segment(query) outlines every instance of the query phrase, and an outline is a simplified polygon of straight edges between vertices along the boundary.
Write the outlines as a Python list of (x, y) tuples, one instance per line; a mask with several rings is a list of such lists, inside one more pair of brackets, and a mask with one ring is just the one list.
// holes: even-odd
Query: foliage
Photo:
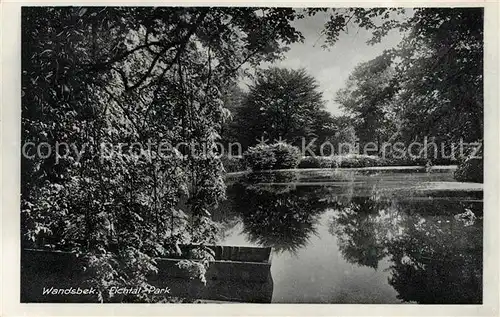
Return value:
[(325, 109), (321, 91), (319, 93), (317, 81), (303, 69), (296, 70), (272, 67), (258, 73), (254, 83), (249, 88), (250, 90), (239, 109), (235, 113), (235, 132), (244, 149), (255, 144), (257, 139), (263, 137), (270, 140), (279, 140), (283, 139), (292, 144), (299, 145), (302, 139), (317, 134), (333, 134), (332, 117)]
[(483, 142), (479, 142), (480, 146), (477, 151), (476, 153), (470, 153), (466, 158), (461, 160), (456, 171), (454, 173), (454, 177), (457, 181), (464, 182), (470, 182), (483, 183), (484, 165), (484, 157)]
[(205, 276), (208, 266), (208, 262), (204, 263), (201, 263), (197, 261), (189, 260), (184, 259), (179, 262), (178, 267), (188, 272), (190, 276), (191, 279), (198, 278), (204, 285), (207, 282)]
[(320, 200), (321, 194), (314, 189), (309, 187), (272, 186), (253, 185), (257, 182), (269, 182), (271, 177), (274, 180), (288, 177), (290, 175), (281, 175), (273, 173), (268, 173), (265, 175), (261, 174), (250, 176), (253, 182), (243, 182), (236, 184), (229, 188), (228, 195), (236, 202), (235, 209), (241, 217), (244, 225), (244, 231), (252, 242), (264, 246), (271, 246), (275, 252), (288, 251), (294, 253), (307, 244), (310, 237), (315, 234), (321, 212), (325, 209), (325, 203)]
[[(212, 243), (218, 228), (210, 218), (210, 211), (224, 196), (223, 167), (216, 155), (216, 143), (223, 123), (230, 115), (224, 107), (223, 93), (238, 77), (245, 62), (254, 65), (262, 61), (274, 61), (285, 49), (285, 45), (302, 40), (302, 36), (289, 24), (297, 15), (295, 10), (276, 8), (156, 7), (25, 7), (22, 11), (22, 142), (46, 142), (54, 148), (56, 142), (66, 142), (72, 150), (78, 149), (83, 156), (69, 155), (64, 147), (50, 153), (45, 157), (33, 155), (33, 147), (22, 158), (22, 180), (21, 197), (23, 246), (48, 247), (47, 243), (85, 255), (87, 269), (95, 273), (90, 280), (101, 290), (100, 301), (110, 301), (103, 291), (112, 283), (123, 285), (148, 283), (144, 277), (155, 272), (154, 256), (165, 255), (168, 246), (180, 243)], [(119, 150), (106, 148), (103, 144), (127, 144)], [(170, 145), (161, 149), (155, 146), (160, 143)], [(133, 147), (132, 143), (140, 143), (144, 148)], [(146, 300), (126, 297), (125, 301)], [(175, 148), (181, 142), (188, 146)]]
[(247, 92), (243, 91), (236, 83), (229, 86), (223, 93), (223, 97), (224, 107), (229, 110), (231, 114), (229, 118), (224, 123), (222, 127), (221, 136), (221, 142), (226, 148), (226, 150), (230, 151), (229, 143), (240, 142), (239, 135), (242, 131), (239, 128), (239, 124), (238, 113), (242, 110), (243, 103), (247, 96)]
[(271, 169), (275, 166), (276, 160), (275, 154), (271, 147), (267, 145), (258, 145), (254, 147), (249, 147), (247, 151), (244, 154), (244, 158), (247, 166), (250, 166), (254, 170), (267, 170)]
[(367, 42), (370, 44), (378, 43), (390, 30), (397, 28), (401, 31), (408, 27), (410, 21), (401, 21), (400, 15), (405, 15), (407, 9), (403, 8), (390, 8), (308, 8), (306, 10), (309, 15), (314, 15), (319, 12), (330, 12), (329, 18), (322, 33), (326, 36), (324, 48), (327, 45), (334, 45), (338, 39), (341, 32), (346, 32), (351, 23), (373, 31), (373, 37)]
[(380, 151), (381, 145), (384, 141), (388, 141), (395, 131), (394, 117), (391, 100), (395, 92), (392, 81), (394, 77), (394, 70), (391, 66), (392, 61), (387, 55), (382, 55), (372, 60), (357, 66), (350, 76), (345, 89), (338, 90), (336, 100), (347, 113), (353, 117), (356, 133), (360, 140), (360, 147), (369, 142), (375, 141)]
[(398, 97), (399, 103), (405, 105), (401, 112), (402, 121), (402, 133), (407, 139), (416, 136), (432, 135), (448, 142), (458, 142), (461, 138), (467, 143), (483, 138), (483, 10), (480, 8), (442, 9), (437, 10), (426, 9), (417, 11), (411, 22), (415, 24), (409, 35), (401, 44), (397, 56), (401, 58), (401, 63), (398, 68), (400, 92)]
[(260, 170), (279, 169), (287, 169), (296, 168), (299, 163), (300, 157), (300, 150), (296, 147), (282, 142), (278, 142), (270, 145), (258, 145), (254, 147), (249, 147), (247, 151), (244, 154), (244, 158), (248, 166), (256, 171)]
[(277, 169), (289, 169), (296, 168), (299, 162), (301, 155), (300, 150), (296, 147), (286, 143), (281, 142), (277, 142), (277, 143), (270, 145), (271, 149), (273, 152), (276, 160), (274, 168)]
[(323, 157), (321, 156), (306, 156), (301, 159), (298, 168), (337, 168), (339, 164), (337, 159), (336, 157), (328, 156)]
[[(256, 138), (284, 138), (294, 143), (302, 136), (328, 138), (336, 131), (336, 121), (326, 113), (316, 81), (304, 71), (272, 68), (260, 73), (247, 96), (231, 89), (247, 64), (255, 66), (264, 61), (271, 62), (279, 58), (289, 44), (301, 41), (303, 36), (292, 26), (292, 21), (305, 16), (292, 8), (196, 7), (26, 7), (22, 11), (22, 144), (47, 142), (53, 150), (45, 156), (35, 155), (33, 146), (21, 158), (21, 230), (23, 247), (63, 248), (84, 256), (84, 267), (92, 273), (88, 282), (100, 289), (99, 301), (111, 301), (105, 291), (110, 285), (145, 285), (149, 274), (155, 274), (154, 257), (167, 254), (171, 245), (213, 243), (220, 228), (212, 221), (210, 212), (224, 196), (223, 166), (217, 156), (216, 144), (230, 115), (231, 103), (239, 139), (245, 147), (254, 144)], [(482, 139), (483, 119), (483, 84), (482, 71), (483, 39), (482, 8), (444, 9), (418, 8), (410, 18), (396, 19), (391, 16), (405, 11), (398, 8), (333, 10), (324, 32), (330, 45), (350, 21), (373, 31), (375, 42), (395, 27), (409, 33), (400, 46), (358, 69), (354, 89), (345, 94), (346, 100), (355, 100), (351, 108), (358, 118), (356, 134), (364, 127), (380, 140), (395, 129), (390, 119), (397, 118), (396, 127), (399, 137), (408, 142), (423, 135), (436, 135), (447, 141)], [(251, 230), (274, 230), (273, 223), (290, 216), (289, 226), (314, 227), (313, 215), (300, 214), (311, 207), (309, 203), (282, 192), (278, 203), (272, 201), (263, 207), (278, 208), (278, 212), (268, 215), (262, 206), (248, 205), (262, 209), (249, 220)], [(299, 160), (293, 147), (274, 146), (268, 149), (253, 148), (245, 155), (255, 169), (294, 167)], [(209, 254), (182, 264), (190, 271), (201, 273)], [(344, 166), (379, 164), (377, 159), (355, 157), (345, 160)], [(150, 142), (172, 145), (182, 143), (187, 146), (142, 149), (132, 146), (135, 141), (143, 145)], [(284, 227), (278, 229), (276, 238), (304, 240), (307, 235), (299, 233), (293, 238)], [(109, 151), (103, 144), (126, 144), (120, 151)], [(54, 149), (57, 142), (64, 142), (71, 147)], [(125, 298), (124, 301), (149, 301), (145, 298)], [(307, 9), (309, 15), (327, 9)], [(346, 137), (351, 140), (354, 134), (347, 130)], [(370, 89), (377, 93), (368, 95)]]
[(349, 154), (345, 155), (339, 156), (337, 158), (338, 162), (338, 166), (342, 168), (357, 168), (366, 167), (385, 166), (389, 163), (384, 159), (380, 157), (376, 156), (363, 155), (357, 154)]
[(355, 8), (347, 10), (333, 10), (330, 21), (326, 25), (327, 42), (334, 41), (350, 22), (373, 32), (371, 43), (375, 43), (392, 30), (404, 31), (405, 37), (397, 47), (387, 51), (373, 60), (362, 64), (353, 72), (346, 89), (339, 91), (338, 100), (355, 118), (358, 123), (357, 132), (370, 131), (364, 136), (360, 134), (360, 139), (365, 140), (378, 141), (379, 137), (402, 141), (406, 144), (426, 136), (435, 137), (437, 142), (448, 144), (462, 139), (468, 143), (483, 138), (483, 8), (415, 8), (412, 14), (404, 14), (404, 9), (390, 8), (367, 9)]
[[(470, 226), (448, 216), (444, 218), (437, 210), (452, 210), (457, 213), (468, 209), (465, 205), (443, 200), (424, 201), (392, 200), (381, 200), (374, 197), (358, 197), (346, 202), (339, 202), (335, 208), (336, 212), (331, 219), (330, 233), (337, 236), (340, 251), (348, 262), (377, 269), (379, 264), (385, 257), (389, 262), (389, 284), (393, 286), (398, 293), (398, 298), (404, 301), (430, 304), (441, 303), (480, 303), (482, 294), (482, 230), (480, 222)], [(453, 207), (445, 208), (441, 204), (452, 203)], [(473, 208), (476, 214), (481, 207), (476, 204)]]
[(334, 139), (332, 143), (337, 150), (336, 154), (340, 155), (349, 153), (350, 149), (354, 147), (356, 143), (359, 139), (356, 134), (354, 126), (350, 124), (340, 128), (336, 133)]

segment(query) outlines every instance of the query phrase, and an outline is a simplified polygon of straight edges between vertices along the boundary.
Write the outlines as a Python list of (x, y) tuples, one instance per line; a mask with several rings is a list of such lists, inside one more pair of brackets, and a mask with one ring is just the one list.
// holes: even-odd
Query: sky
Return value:
[[(373, 45), (365, 44), (371, 37), (371, 33), (352, 24), (348, 29), (348, 33), (341, 34), (337, 43), (328, 50), (321, 47), (324, 43), (320, 33), (327, 19), (327, 15), (316, 15), (316, 16), (293, 22), (294, 27), (302, 33), (305, 39), (303, 43), (297, 43), (290, 45), (290, 50), (284, 54), (285, 58), (271, 65), (295, 69), (303, 68), (318, 81), (328, 111), (335, 115), (341, 115), (342, 111), (334, 100), (336, 92), (345, 86), (346, 81), (357, 64), (371, 60), (381, 54), (384, 50), (395, 47), (403, 37), (398, 31), (391, 31), (380, 43)], [(270, 65), (260, 65), (264, 68)]]

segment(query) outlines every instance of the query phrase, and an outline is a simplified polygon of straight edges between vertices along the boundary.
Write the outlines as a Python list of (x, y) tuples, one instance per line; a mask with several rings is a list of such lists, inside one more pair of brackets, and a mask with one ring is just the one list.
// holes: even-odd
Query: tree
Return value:
[(352, 116), (354, 123), (356, 134), (360, 139), (360, 149), (368, 142), (376, 142), (380, 151), (382, 142), (388, 140), (395, 131), (395, 124), (391, 119), (393, 118), (392, 99), (396, 91), (393, 85), (394, 71), (391, 65), (392, 61), (388, 55), (382, 55), (370, 61), (358, 65), (350, 76), (345, 89), (338, 90), (336, 100), (348, 114)]
[[(413, 14), (405, 14), (405, 9), (393, 8), (382, 8), (370, 9), (353, 8), (346, 10), (333, 10), (330, 20), (324, 25), (328, 44), (334, 43), (339, 33), (345, 30), (350, 22), (373, 31), (373, 37), (368, 43), (376, 43), (390, 31), (395, 29), (407, 34), (399, 46), (385, 53), (375, 60), (391, 60), (394, 64), (394, 78), (391, 85), (394, 90), (394, 109), (397, 113), (398, 131), (406, 143), (425, 136), (435, 136), (437, 141), (448, 142), (456, 142), (461, 138), (469, 142), (482, 140), (483, 130), (483, 8), (418, 8), (413, 10)], [(362, 95), (367, 98), (371, 98), (368, 91)]]
[(341, 129), (335, 136), (335, 145), (339, 152), (339, 154), (346, 154), (348, 153), (350, 148), (354, 148), (355, 144), (356, 143), (358, 139), (354, 128), (351, 124)]
[[(235, 82), (227, 88), (223, 95), (224, 107), (230, 111), (230, 116), (226, 122), (223, 125), (221, 133), (221, 141), (224, 147), (229, 147), (229, 143), (238, 142), (238, 129), (236, 117), (242, 106), (243, 102), (246, 97), (246, 92), (241, 89)], [(226, 150), (230, 150), (229, 148)]]
[(415, 13), (415, 23), (408, 36), (401, 44), (396, 56), (402, 59), (397, 69), (399, 86), (398, 103), (401, 104), (402, 132), (406, 139), (427, 136), (435, 136), (445, 142), (457, 142), (461, 139), (471, 142), (482, 139), (483, 129), (483, 10), (478, 8), (463, 8), (461, 9), (448, 9), (422, 10)]
[[(67, 154), (64, 147), (43, 157), (31, 155), (34, 148), (25, 149), (28, 153), (22, 156), (22, 224), (23, 246), (40, 247), (50, 245), (83, 254), (93, 283), (100, 289), (99, 300), (108, 301), (107, 289), (112, 285), (143, 285), (155, 268), (154, 257), (169, 254), (172, 246), (179, 243), (201, 244), (212, 243), (218, 228), (210, 219), (210, 211), (225, 196), (221, 164), (215, 155), (215, 144), (228, 111), (223, 106), (222, 92), (237, 76), (244, 63), (257, 64), (262, 60), (272, 61), (280, 55), (285, 45), (301, 40), (301, 36), (289, 23), (297, 16), (293, 9), (262, 8), (158, 7), (27, 7), (23, 10), (22, 91), (22, 141), (38, 145), (44, 141), (53, 147), (57, 142), (64, 142), (80, 150), (85, 147), (81, 157)], [(194, 268), (211, 257), (205, 252), (198, 252), (203, 257), (189, 259)], [(134, 142), (144, 146), (151, 141), (172, 146), (147, 148), (133, 147)], [(100, 146), (101, 144), (127, 144), (118, 150)], [(175, 148), (181, 141), (190, 146)], [(180, 207), (180, 200), (187, 201), (186, 207)], [(144, 298), (127, 298), (126, 300), (149, 300)]]

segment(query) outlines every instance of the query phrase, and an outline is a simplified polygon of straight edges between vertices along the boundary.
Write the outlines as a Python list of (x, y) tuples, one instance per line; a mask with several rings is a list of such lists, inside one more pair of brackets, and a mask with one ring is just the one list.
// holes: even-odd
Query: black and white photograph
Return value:
[(150, 6), (116, 6), (21, 6), (20, 140), (15, 150), (20, 156), (19, 221), (20, 285), (20, 303), (297, 304), (438, 304), (479, 305), (483, 303), (485, 220), (490, 212), (483, 205), (485, 123), (484, 98), (484, 7), (420, 7)]

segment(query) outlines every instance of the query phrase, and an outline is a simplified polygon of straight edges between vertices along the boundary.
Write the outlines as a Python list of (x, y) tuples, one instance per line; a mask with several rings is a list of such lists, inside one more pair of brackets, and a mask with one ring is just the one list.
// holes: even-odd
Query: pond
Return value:
[(213, 215), (223, 228), (220, 245), (273, 247), (271, 273), (273, 282), (272, 303), (439, 303), (482, 303), (482, 278), (483, 196), (481, 184), (458, 183), (453, 180), (453, 171), (445, 169), (426, 172), (403, 170), (342, 170), (266, 172), (241, 175), (230, 180), (227, 190), (228, 198)]

